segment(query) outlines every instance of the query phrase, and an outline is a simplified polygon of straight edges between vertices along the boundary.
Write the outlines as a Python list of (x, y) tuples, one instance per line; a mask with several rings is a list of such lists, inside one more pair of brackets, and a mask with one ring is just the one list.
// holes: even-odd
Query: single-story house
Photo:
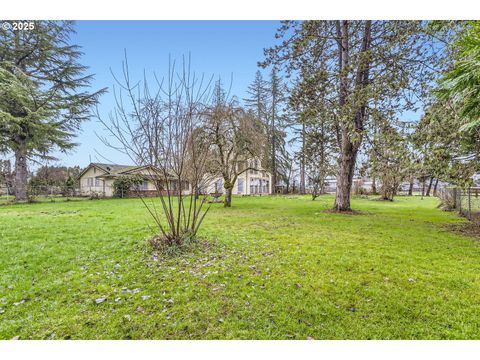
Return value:
[[(80, 194), (86, 196), (96, 195), (104, 197), (112, 197), (114, 194), (114, 188), (113, 184), (116, 178), (126, 175), (141, 175), (144, 179), (142, 184), (130, 194), (124, 194), (134, 196), (140, 194), (145, 196), (157, 194), (157, 186), (160, 186), (163, 178), (155, 174), (159, 173), (150, 165), (144, 166), (118, 165), (114, 164), (94, 163), (90, 163), (78, 176), (80, 190)], [(177, 192), (178, 188), (177, 182), (173, 177), (169, 184), (169, 189)], [(191, 189), (188, 183), (184, 183), (182, 187), (183, 193), (189, 193)]]

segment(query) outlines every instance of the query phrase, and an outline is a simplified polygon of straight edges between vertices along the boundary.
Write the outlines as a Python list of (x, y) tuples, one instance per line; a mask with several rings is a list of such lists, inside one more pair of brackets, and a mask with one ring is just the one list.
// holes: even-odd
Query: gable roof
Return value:
[(96, 163), (90, 163), (87, 167), (83, 169), (79, 175), (77, 177), (78, 180), (86, 171), (92, 167), (98, 168), (99, 169), (103, 171), (107, 174), (110, 174), (128, 170), (134, 168), (135, 168), (135, 166), (129, 165), (118, 165), (114, 164)]
[(136, 172), (140, 170), (149, 169), (149, 168), (153, 170), (153, 173), (155, 173), (155, 169), (153, 166), (149, 165), (145, 165), (141, 166), (127, 166), (119, 169), (115, 171), (111, 171), (111, 172), (104, 174), (98, 176), (101, 177), (116, 177), (121, 175), (125, 175), (133, 173), (135, 174)]
[[(153, 169), (153, 175), (148, 175), (155, 178), (155, 168), (150, 165), (134, 166), (136, 165), (120, 165), (100, 163), (90, 163), (77, 177), (78, 180), (86, 171), (92, 167), (98, 168), (106, 173), (97, 175), (96, 177), (115, 177), (126, 174), (135, 173), (135, 171), (146, 169), (150, 168)], [(173, 179), (173, 175), (168, 175), (171, 176)]]
[(128, 165), (106, 164), (107, 163), (92, 163), (89, 165), (93, 166), (92, 165), (97, 167), (107, 172), (108, 173), (112, 173), (119, 172), (128, 168), (132, 168), (136, 166)]

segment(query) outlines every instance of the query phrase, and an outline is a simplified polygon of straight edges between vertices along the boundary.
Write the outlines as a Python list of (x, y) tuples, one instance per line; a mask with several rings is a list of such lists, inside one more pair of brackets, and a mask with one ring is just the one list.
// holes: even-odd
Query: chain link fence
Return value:
[(447, 187), (439, 190), (438, 195), (442, 203), (442, 207), (447, 210), (456, 211), (470, 220), (480, 220), (480, 187), (470, 187), (466, 188), (452, 187)]

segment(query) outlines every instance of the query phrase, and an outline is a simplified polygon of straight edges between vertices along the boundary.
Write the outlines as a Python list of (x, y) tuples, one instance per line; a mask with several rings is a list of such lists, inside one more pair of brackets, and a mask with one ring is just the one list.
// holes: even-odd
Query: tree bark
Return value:
[(334, 209), (338, 211), (347, 211), (351, 210), (350, 203), (350, 195), (352, 186), (356, 160), (357, 152), (352, 149), (350, 152), (343, 151), (339, 164), (339, 167), (337, 179), (336, 198), (335, 200)]
[(28, 178), (27, 161), (27, 156), (26, 141), (23, 139), (17, 139), (19, 148), (15, 152), (15, 195), (16, 201), (28, 201), (27, 192), (27, 182)]
[[(276, 94), (277, 89), (274, 87), (277, 85), (272, 83), (272, 104), (271, 135), (271, 154), (272, 176), (272, 195), (276, 194), (277, 176), (276, 153), (276, 128), (275, 124), (276, 108), (276, 98), (277, 92)], [(272, 81), (273, 83), (274, 79), (272, 76)]]
[(306, 190), (305, 167), (305, 125), (306, 124), (302, 123), (302, 152), (300, 160), (300, 192), (301, 194), (305, 194)]
[(431, 190), (433, 181), (433, 177), (430, 177), (430, 178), (426, 194), (426, 196), (428, 196), (429, 198)]
[[(367, 103), (364, 100), (359, 106), (352, 121), (356, 139), (352, 138), (351, 129), (347, 124), (341, 124), (340, 138), (338, 142), (341, 152), (337, 177), (337, 188), (334, 209), (338, 211), (347, 211), (351, 210), (350, 203), (350, 195), (358, 150), (362, 142)], [(349, 78), (348, 80), (349, 52), (349, 24), (347, 20), (337, 22), (337, 33), (339, 48), (339, 103), (340, 109), (343, 109), (347, 103)], [(358, 66), (355, 78), (355, 88), (358, 92), (368, 86), (370, 63), (366, 54), (370, 48), (371, 38), (371, 20), (366, 20), (362, 43), (362, 57)]]
[(225, 194), (224, 207), (231, 207), (232, 193), (232, 188), (230, 187), (226, 188), (225, 187), (226, 192)]
[(375, 195), (377, 194), (376, 182), (376, 178), (374, 176), (372, 179), (372, 194)]
[(412, 196), (413, 194), (414, 179), (411, 179), (410, 181), (408, 193), (408, 196)]
[(433, 196), (437, 196), (437, 190), (438, 182), (439, 182), (438, 178), (437, 178), (434, 185), (433, 192)]

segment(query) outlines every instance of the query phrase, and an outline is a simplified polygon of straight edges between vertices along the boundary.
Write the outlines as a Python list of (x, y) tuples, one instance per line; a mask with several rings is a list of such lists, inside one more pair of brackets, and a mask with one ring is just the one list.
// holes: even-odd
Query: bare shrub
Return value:
[(198, 135), (204, 124), (204, 105), (209, 97), (211, 79), (206, 81), (203, 76), (197, 77), (190, 69), (190, 60), (184, 58), (178, 71), (175, 62), (169, 62), (168, 74), (161, 80), (154, 74), (154, 87), (150, 86), (146, 74), (141, 81), (132, 81), (126, 55), (122, 65), (122, 74), (120, 78), (113, 75), (117, 85), (114, 89), (116, 105), (107, 120), (103, 119), (97, 111), (97, 118), (104, 126), (110, 137), (100, 137), (105, 144), (127, 155), (140, 169), (143, 177), (154, 182), (158, 198), (144, 198), (138, 193), (140, 198), (156, 225), (156, 235), (150, 242), (153, 246), (168, 247), (183, 246), (194, 239), (209, 208), (206, 204), (206, 196), (199, 197), (199, 191), (206, 174), (206, 162), (209, 152), (209, 144), (201, 140)]

